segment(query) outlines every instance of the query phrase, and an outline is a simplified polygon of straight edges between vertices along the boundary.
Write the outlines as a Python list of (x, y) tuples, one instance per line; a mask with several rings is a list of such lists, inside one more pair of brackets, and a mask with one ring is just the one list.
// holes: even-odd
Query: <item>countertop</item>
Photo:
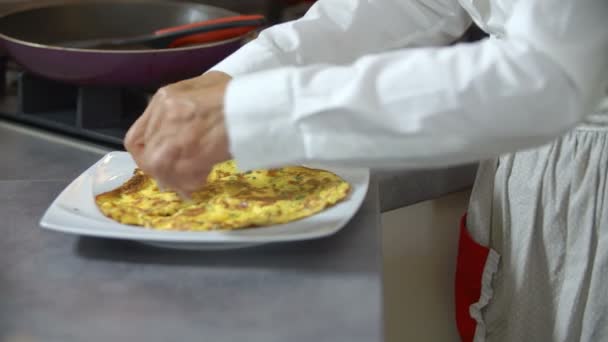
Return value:
[[(300, 243), (281, 244), (236, 251), (212, 252), (187, 252), (154, 248), (126, 241), (85, 238), (46, 231), (38, 227), (38, 221), (52, 200), (75, 177), (101, 157), (105, 150), (9, 125), (0, 121), (0, 288), (0, 342), (143, 341), (245, 341), (250, 342), (297, 341), (383, 341), (388, 320), (389, 330), (406, 315), (395, 311), (386, 295), (398, 291), (386, 285), (387, 278), (381, 263), (382, 256), (380, 212), (402, 207), (467, 188), (473, 182), (476, 164), (433, 170), (375, 172), (374, 180), (361, 210), (344, 230), (330, 238)], [(0, 12), (22, 5), (29, 1), (5, 1), (0, 4)]]
[(243, 340), (249, 342), (297, 341), (367, 342), (382, 341), (386, 326), (385, 289), (382, 259), (380, 212), (438, 197), (470, 186), (474, 177), (474, 165), (435, 170), (376, 172), (362, 208), (344, 229), (332, 237), (305, 242), (269, 245), (235, 251), (205, 252), (166, 250), (127, 241), (88, 238), (47, 231), (39, 228), (38, 221), (50, 203), (68, 183), (102, 156), (106, 150), (0, 121), (0, 234), (0, 341), (57, 342), (88, 341), (228, 341)]
[(377, 186), (373, 182), (361, 210), (343, 230), (331, 237), (312, 241), (261, 246), (244, 250), (214, 252), (180, 251), (149, 247), (133, 242), (80, 237), (43, 230), (38, 225), (39, 219), (52, 200), (73, 178), (101, 157), (102, 150), (88, 149), (32, 134), (0, 122), (0, 218), (0, 341), (60, 342), (133, 341), (240, 341), (255, 342), (292, 341), (373, 342), (382, 340), (382, 286), (379, 203)]

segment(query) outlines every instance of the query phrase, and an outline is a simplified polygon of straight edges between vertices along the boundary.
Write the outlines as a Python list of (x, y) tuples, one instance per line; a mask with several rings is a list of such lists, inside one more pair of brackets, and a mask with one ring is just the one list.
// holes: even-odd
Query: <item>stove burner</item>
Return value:
[(0, 117), (26, 124), (36, 126), (119, 149), (123, 149), (123, 139), (129, 127), (144, 110), (152, 94), (149, 90), (112, 87), (103, 87), (77, 86), (46, 79), (27, 73), (14, 65), (5, 57), (0, 60), (0, 100)]

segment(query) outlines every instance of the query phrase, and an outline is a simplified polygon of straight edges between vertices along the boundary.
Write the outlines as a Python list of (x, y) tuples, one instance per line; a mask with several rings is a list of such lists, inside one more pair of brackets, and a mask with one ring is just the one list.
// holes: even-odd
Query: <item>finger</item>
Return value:
[(173, 169), (173, 165), (179, 158), (179, 149), (172, 140), (170, 136), (160, 134), (156, 136), (146, 144), (142, 160), (144, 171), (156, 180), (159, 185), (165, 189), (172, 189), (175, 187), (176, 183), (175, 179), (177, 178)]
[[(200, 167), (200, 163), (186, 162), (182, 159), (181, 159), (174, 163), (168, 173), (160, 174), (160, 176), (168, 185), (172, 190), (183, 195), (188, 195), (201, 189), (205, 184), (207, 176), (210, 172), (210, 169)], [(178, 166), (187, 164), (187, 167)]]
[(175, 173), (179, 175), (179, 181), (176, 185), (181, 191), (196, 191), (203, 187), (207, 177), (216, 163), (224, 161), (230, 158), (227, 145), (228, 145), (227, 137), (221, 116), (209, 115), (204, 121), (200, 121), (189, 130), (179, 135), (175, 140), (181, 147), (181, 154), (175, 164), (173, 169)]
[(144, 143), (134, 142), (131, 140), (127, 141), (125, 138), (125, 147), (133, 159), (137, 167), (143, 170), (142, 165), (142, 161), (143, 153), (145, 145)]
[(182, 145), (182, 153), (175, 164), (174, 169), (180, 176), (181, 184), (180, 188), (189, 191), (198, 191), (205, 183), (206, 179), (214, 164), (220, 161), (221, 156), (217, 155), (217, 150), (212, 146), (216, 145), (213, 134), (209, 135), (214, 128), (208, 128), (206, 124), (201, 124), (198, 128), (180, 135), (180, 141)]
[(130, 128), (125, 137), (124, 142), (125, 148), (131, 155), (139, 168), (145, 171), (143, 166), (144, 164), (143, 156), (145, 147), (145, 138), (144, 134), (155, 106), (155, 99), (153, 97), (145, 110)]
[(129, 150), (140, 150), (144, 143), (144, 134), (150, 118), (151, 111), (155, 106), (155, 99), (153, 96), (146, 108), (136, 121), (132, 124), (125, 137), (125, 147)]
[(213, 163), (209, 163), (203, 158), (198, 157), (196, 158), (181, 158), (175, 163), (174, 168), (175, 173), (180, 175), (179, 178), (179, 183), (176, 183), (176, 186), (179, 191), (192, 193), (200, 190), (205, 184), (208, 176), (213, 166)]
[(142, 139), (143, 137), (143, 132), (145, 132), (145, 126), (147, 122), (148, 117), (142, 114), (131, 126), (127, 132), (124, 139), (124, 144), (125, 148), (129, 151), (134, 150), (143, 145)]

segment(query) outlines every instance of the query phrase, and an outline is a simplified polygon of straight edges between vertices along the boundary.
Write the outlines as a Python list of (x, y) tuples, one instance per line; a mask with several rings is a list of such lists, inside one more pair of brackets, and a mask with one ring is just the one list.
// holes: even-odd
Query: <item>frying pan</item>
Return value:
[(56, 4), (19, 10), (0, 16), (0, 44), (4, 51), (26, 70), (43, 77), (78, 85), (156, 87), (199, 75), (239, 48), (245, 39), (244, 35), (200, 45), (163, 49), (118, 50), (83, 49), (60, 47), (61, 42), (145, 35), (160, 29), (213, 19), (239, 15), (228, 10), (206, 5), (177, 2), (130, 0), (107, 0), (101, 2)]
[[(94, 49), (129, 49), (177, 47), (183, 45), (192, 45), (190, 44), (182, 44), (182, 42), (194, 41), (197, 45), (207, 42), (223, 40), (217, 37), (227, 35), (225, 39), (238, 36), (248, 32), (262, 25), (265, 21), (262, 15), (251, 15), (249, 16), (223, 17), (224, 18), (214, 19), (158, 30), (147, 35), (88, 40), (82, 40), (74, 42), (63, 42), (59, 45), (64, 47)], [(233, 31), (242, 32), (238, 34), (233, 34)]]

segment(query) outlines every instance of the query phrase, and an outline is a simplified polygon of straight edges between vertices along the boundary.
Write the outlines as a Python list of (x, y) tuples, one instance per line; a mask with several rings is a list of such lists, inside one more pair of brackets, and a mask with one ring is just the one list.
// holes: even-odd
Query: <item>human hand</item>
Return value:
[(207, 176), (214, 164), (230, 158), (228, 138), (224, 121), (224, 107), (223, 102), (225, 91), (231, 77), (224, 73), (214, 71), (191, 79), (175, 83), (162, 88), (154, 95), (145, 111), (129, 130), (125, 138), (125, 147), (133, 157), (138, 167), (155, 179), (161, 187), (167, 188), (186, 196), (202, 187)]

